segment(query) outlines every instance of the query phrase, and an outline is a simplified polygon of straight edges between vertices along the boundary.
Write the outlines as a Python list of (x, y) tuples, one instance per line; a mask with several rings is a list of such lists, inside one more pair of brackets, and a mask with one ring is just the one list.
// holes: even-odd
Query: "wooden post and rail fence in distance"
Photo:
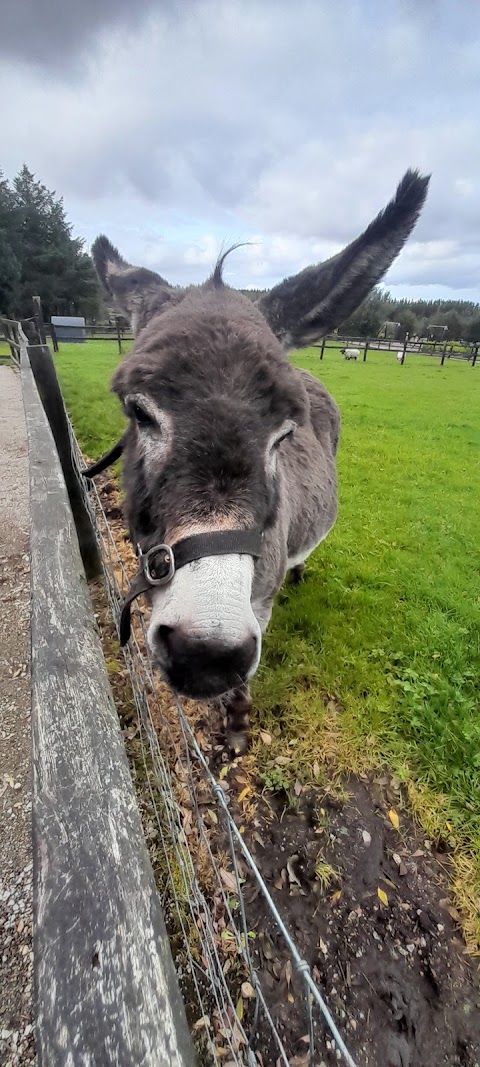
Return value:
[(101, 574), (102, 566), (98, 544), (90, 513), (84, 497), (84, 493), (79, 474), (73, 460), (67, 415), (51, 351), (46, 344), (27, 346), (28, 357), (38, 390), (53, 436), (60, 461), (74, 519), (84, 568), (88, 581)]

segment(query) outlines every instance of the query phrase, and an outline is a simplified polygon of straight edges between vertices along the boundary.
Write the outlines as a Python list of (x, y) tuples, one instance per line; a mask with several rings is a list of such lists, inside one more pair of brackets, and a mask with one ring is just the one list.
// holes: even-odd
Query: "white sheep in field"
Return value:
[(398, 351), (396, 357), (396, 358), (399, 363), (402, 362), (403, 358), (403, 351)]
[(343, 355), (346, 360), (356, 360), (360, 355), (360, 349), (356, 348), (345, 348), (341, 350)]

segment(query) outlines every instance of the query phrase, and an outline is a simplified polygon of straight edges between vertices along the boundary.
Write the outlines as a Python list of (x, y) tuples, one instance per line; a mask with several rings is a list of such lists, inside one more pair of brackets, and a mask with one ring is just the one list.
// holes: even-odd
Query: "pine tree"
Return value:
[(16, 219), (12, 192), (0, 169), (0, 312), (7, 316), (13, 316), (16, 309), (21, 271), (21, 264), (18, 255), (18, 249), (16, 229)]
[(0, 308), (19, 317), (29, 317), (32, 313), (32, 295), (39, 295), (42, 301), (43, 310), (46, 320), (53, 314), (83, 314), (87, 317), (95, 316), (99, 300), (99, 289), (91, 258), (84, 252), (82, 240), (72, 237), (72, 228), (66, 217), (63, 201), (36, 179), (25, 164), (13, 181), (12, 188), (3, 180), (0, 186), (0, 242), (2, 238), (2, 203), (7, 216), (5, 242), (12, 254), (6, 257), (6, 267), (0, 267)]

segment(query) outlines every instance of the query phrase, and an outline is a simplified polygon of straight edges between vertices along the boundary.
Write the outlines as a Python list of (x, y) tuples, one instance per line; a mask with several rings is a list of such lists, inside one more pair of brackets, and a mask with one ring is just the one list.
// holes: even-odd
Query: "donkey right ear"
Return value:
[(153, 312), (158, 312), (163, 304), (169, 301), (173, 292), (167, 281), (156, 273), (145, 268), (134, 267), (124, 260), (118, 251), (105, 236), (101, 235), (95, 241), (92, 247), (92, 257), (97, 274), (108, 299), (112, 302), (117, 310), (131, 320), (133, 331), (135, 335), (146, 323)]

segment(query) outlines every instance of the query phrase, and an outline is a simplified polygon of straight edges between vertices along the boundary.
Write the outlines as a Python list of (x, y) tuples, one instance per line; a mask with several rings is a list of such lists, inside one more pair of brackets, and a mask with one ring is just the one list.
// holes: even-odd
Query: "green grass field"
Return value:
[[(321, 763), (327, 753), (336, 769), (364, 770), (386, 766), (408, 785), (412, 804), (427, 833), (444, 837), (459, 849), (457, 896), (470, 911), (470, 937), (476, 896), (480, 899), (480, 542), (480, 372), (465, 363), (447, 362), (443, 368), (429, 357), (410, 355), (402, 368), (394, 354), (370, 352), (367, 363), (345, 363), (336, 349), (327, 349), (322, 363), (315, 348), (293, 354), (293, 362), (321, 377), (340, 405), (343, 423), (339, 462), (340, 512), (335, 530), (309, 561), (303, 586), (282, 591), (265, 642), (265, 654), (255, 685), (255, 704), (262, 725), (274, 734), (274, 747), (264, 756), (258, 747), (258, 763), (289, 745), (291, 764), (281, 770), (286, 782), (293, 775), (309, 780), (315, 759)], [(62, 346), (56, 360), (61, 383), (82, 448), (93, 458), (109, 448), (121, 433), (123, 421), (118, 402), (107, 390), (118, 356), (114, 343), (93, 343), (83, 346)]]

